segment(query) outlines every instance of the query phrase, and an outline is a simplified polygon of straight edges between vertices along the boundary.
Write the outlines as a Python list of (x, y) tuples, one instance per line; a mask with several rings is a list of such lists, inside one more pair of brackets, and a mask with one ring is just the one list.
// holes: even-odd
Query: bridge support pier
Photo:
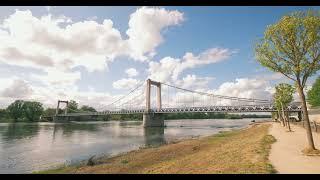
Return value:
[(143, 116), (143, 126), (146, 127), (164, 127), (164, 118), (163, 114), (153, 113), (144, 113)]

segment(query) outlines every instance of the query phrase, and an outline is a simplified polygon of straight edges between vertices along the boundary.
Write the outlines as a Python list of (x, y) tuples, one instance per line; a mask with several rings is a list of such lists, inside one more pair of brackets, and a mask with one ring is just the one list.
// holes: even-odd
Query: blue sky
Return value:
[[(204, 83), (203, 87), (197, 87), (206, 91), (216, 90), (216, 92), (223, 93), (222, 85), (225, 83), (234, 83), (230, 85), (236, 87), (237, 83), (236, 79), (267, 79), (260, 76), (268, 77), (266, 87), (273, 86), (275, 83), (286, 80), (280, 76), (270, 72), (257, 63), (254, 57), (254, 43), (263, 36), (264, 31), (267, 25), (274, 23), (284, 15), (297, 10), (320, 9), (319, 7), (251, 7), (179, 7), (172, 6), (168, 7), (147, 7), (150, 8), (163, 8), (168, 13), (172, 11), (176, 11), (183, 14), (183, 20), (180, 19), (178, 23), (172, 23), (164, 26), (159, 29), (163, 41), (159, 43), (155, 41), (154, 56), (148, 56), (146, 61), (136, 60), (131, 56), (125, 56), (121, 55), (117, 56), (102, 69), (90, 71), (85, 65), (74, 66), (67, 72), (79, 72), (81, 77), (76, 80), (71, 84), (72, 88), (75, 87), (77, 92), (85, 92), (89, 91), (97, 93), (106, 93), (118, 95), (126, 92), (131, 88), (114, 88), (113, 83), (120, 80), (129, 78), (125, 71), (127, 68), (135, 68), (139, 74), (130, 78), (139, 81), (145, 80), (148, 76), (152, 76), (152, 72), (148, 71), (151, 62), (158, 62), (165, 57), (169, 57), (181, 60), (184, 55), (188, 52), (196, 56), (211, 48), (228, 49), (231, 54), (223, 60), (193, 67), (187, 68), (180, 72), (177, 81), (181, 80), (189, 75), (194, 75), (198, 78), (213, 78)], [(69, 18), (73, 21), (64, 23), (58, 25), (62, 28), (72, 24), (90, 19), (101, 25), (105, 19), (110, 19), (113, 24), (113, 28), (119, 31), (122, 39), (128, 39), (129, 35), (126, 33), (129, 28), (130, 15), (136, 12), (140, 7), (51, 7), (0, 7), (0, 18), (1, 24), (11, 15), (15, 13), (15, 9), (32, 12), (32, 16), (36, 18), (50, 14), (55, 17), (62, 16)], [(10, 63), (3, 61), (0, 65), (0, 78), (9, 79), (8, 74), (16, 77), (16, 80), (24, 81), (26, 85), (34, 93), (38, 86), (46, 87), (40, 81), (33, 79), (32, 74), (45, 74), (46, 70), (41, 70), (40, 67)], [(8, 88), (14, 83), (9, 80), (3, 80), (3, 82), (7, 82)], [(88, 59), (86, 63), (91, 64), (96, 59)], [(142, 21), (148, 23), (153, 18)], [(175, 83), (171, 78), (169, 83)], [(38, 96), (33, 96), (32, 99), (40, 96), (38, 92)], [(68, 90), (69, 84), (64, 87)], [(143, 52), (146, 54), (152, 50)], [(273, 74), (274, 78), (269, 79)], [(141, 34), (145, 34), (140, 29)], [(314, 76), (310, 81), (314, 81)], [(51, 101), (45, 103), (50, 104)]]

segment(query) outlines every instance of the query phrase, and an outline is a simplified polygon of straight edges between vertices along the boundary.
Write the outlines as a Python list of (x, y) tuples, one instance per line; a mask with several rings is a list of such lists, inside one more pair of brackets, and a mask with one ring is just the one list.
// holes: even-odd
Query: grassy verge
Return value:
[(51, 170), (38, 172), (39, 173), (275, 173), (274, 169), (268, 160), (268, 157), (271, 145), (275, 140), (272, 135), (268, 135), (269, 124), (256, 124), (251, 127), (246, 129), (220, 133), (212, 136), (193, 140), (186, 140), (174, 144), (170, 144), (155, 148), (147, 148), (134, 151), (121, 155), (110, 158), (100, 159), (101, 164), (92, 166), (63, 167)]

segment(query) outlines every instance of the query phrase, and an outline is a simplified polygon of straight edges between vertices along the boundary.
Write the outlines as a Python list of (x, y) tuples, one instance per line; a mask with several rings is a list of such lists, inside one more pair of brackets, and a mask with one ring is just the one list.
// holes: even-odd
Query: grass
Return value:
[(75, 166), (63, 167), (52, 170), (37, 172), (40, 173), (127, 173), (176, 173), (180, 174), (191, 173), (197, 174), (204, 173), (274, 173), (276, 172), (268, 160), (268, 156), (271, 148), (271, 144), (275, 142), (275, 138), (268, 134), (269, 124), (257, 124), (247, 129), (224, 132), (208, 137), (197, 139), (182, 141), (174, 144), (170, 144), (155, 148), (151, 148), (141, 149), (110, 158), (100, 159), (102, 164), (91, 166)]

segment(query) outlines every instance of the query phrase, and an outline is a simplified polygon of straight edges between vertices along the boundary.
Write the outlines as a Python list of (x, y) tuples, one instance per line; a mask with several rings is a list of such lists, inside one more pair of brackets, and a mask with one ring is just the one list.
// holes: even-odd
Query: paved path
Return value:
[[(287, 173), (291, 174), (306, 173), (315, 173), (320, 174), (320, 156), (306, 156), (302, 154), (301, 150), (305, 148), (307, 143), (307, 138), (305, 129), (296, 125), (291, 125), (291, 127), (294, 132), (287, 132), (287, 129), (281, 126), (280, 123), (272, 123), (272, 127), (270, 129), (270, 134), (274, 136), (278, 140), (272, 146), (269, 158), (272, 164), (279, 173), (284, 174), (282, 173), (288, 174)], [(320, 149), (320, 133), (313, 133), (314, 140), (316, 148)]]

